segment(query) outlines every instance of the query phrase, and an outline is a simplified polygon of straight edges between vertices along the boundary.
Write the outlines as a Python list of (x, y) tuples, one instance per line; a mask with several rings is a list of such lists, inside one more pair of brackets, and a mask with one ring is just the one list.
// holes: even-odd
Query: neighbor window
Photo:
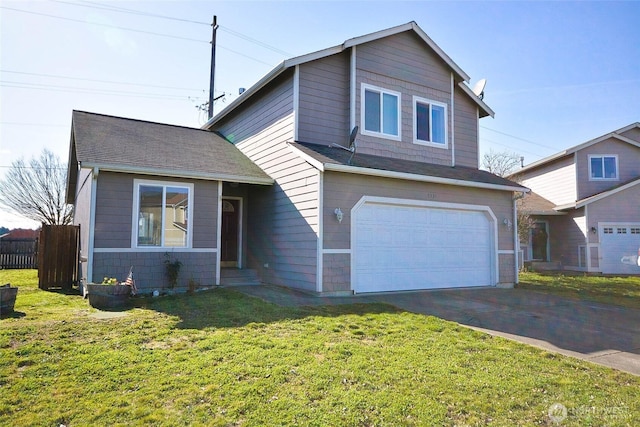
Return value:
[(378, 136), (386, 137), (396, 139), (400, 139), (400, 93), (364, 84), (362, 86), (362, 121), (364, 125), (363, 133)]
[(606, 180), (618, 180), (618, 160), (617, 156), (606, 156), (589, 156), (589, 163), (590, 179), (595, 180), (601, 179)]
[(443, 103), (417, 97), (414, 97), (414, 143), (423, 144), (445, 147), (447, 146), (447, 134), (446, 130), (447, 120), (447, 105)]
[(191, 223), (189, 219), (193, 188), (191, 184), (175, 183), (156, 183), (152, 181), (136, 181), (135, 186), (133, 242), (136, 247), (188, 247), (190, 243)]

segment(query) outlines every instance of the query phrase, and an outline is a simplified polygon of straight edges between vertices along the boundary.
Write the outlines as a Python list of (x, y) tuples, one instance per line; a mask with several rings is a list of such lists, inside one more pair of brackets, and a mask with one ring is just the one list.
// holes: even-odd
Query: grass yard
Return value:
[(468, 329), (438, 318), (408, 313), (380, 303), (284, 309), (226, 288), (192, 295), (137, 300), (136, 306), (122, 317), (104, 319), (79, 296), (37, 290), (35, 271), (0, 271), (0, 283), (10, 282), (20, 287), (14, 316), (0, 320), (0, 425), (66, 426), (135, 425), (268, 426), (279, 425), (330, 426), (396, 426), (400, 425), (475, 426), (557, 425), (568, 426), (640, 426), (640, 378)]
[(525, 272), (520, 274), (520, 282), (518, 287), (552, 293), (570, 297), (578, 297), (594, 301), (640, 309), (640, 276), (613, 277), (594, 275), (587, 275), (583, 273), (551, 274)]

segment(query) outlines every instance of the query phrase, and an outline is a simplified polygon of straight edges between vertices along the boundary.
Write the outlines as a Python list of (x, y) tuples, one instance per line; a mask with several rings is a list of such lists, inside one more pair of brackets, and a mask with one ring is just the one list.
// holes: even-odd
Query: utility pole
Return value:
[(213, 17), (212, 30), (211, 53), (211, 60), (210, 83), (209, 93), (208, 112), (208, 119), (211, 119), (213, 116), (214, 92), (215, 82), (215, 72), (216, 50), (216, 34), (218, 27), (217, 21), (217, 17), (215, 14)]

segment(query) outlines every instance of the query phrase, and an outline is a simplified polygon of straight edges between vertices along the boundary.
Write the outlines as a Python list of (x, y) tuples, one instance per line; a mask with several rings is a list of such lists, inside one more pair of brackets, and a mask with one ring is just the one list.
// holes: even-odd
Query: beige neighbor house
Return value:
[(516, 200), (527, 188), (478, 169), (478, 120), (494, 113), (468, 86), (469, 77), (413, 22), (349, 40), (338, 46), (284, 61), (220, 112), (199, 130), (74, 111), (71, 142), (68, 200), (76, 205), (76, 224), (81, 224), (85, 279), (91, 281), (134, 266), (141, 291), (151, 291), (162, 284), (165, 253), (183, 263), (181, 287), (190, 277), (202, 285), (226, 284), (231, 271), (251, 271), (261, 283), (292, 287), (329, 295), (435, 288), (510, 285), (517, 281)]
[(545, 263), (553, 268), (558, 268), (607, 274), (640, 274), (638, 263), (638, 253), (640, 246), (640, 123), (635, 123), (526, 166), (511, 177), (531, 189), (532, 193), (519, 201), (519, 208), (530, 215), (533, 223), (528, 241), (520, 242), (524, 260)]

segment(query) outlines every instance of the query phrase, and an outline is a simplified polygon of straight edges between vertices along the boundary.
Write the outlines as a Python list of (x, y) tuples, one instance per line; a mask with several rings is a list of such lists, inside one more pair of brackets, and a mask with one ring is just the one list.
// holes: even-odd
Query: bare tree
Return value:
[(484, 154), (482, 161), (482, 167), (486, 170), (496, 175), (503, 177), (509, 175), (514, 172), (520, 163), (520, 156), (513, 152), (503, 151), (505, 152), (497, 152), (490, 150), (489, 152)]
[(66, 174), (67, 168), (53, 152), (44, 149), (39, 158), (33, 157), (27, 165), (23, 159), (14, 161), (2, 180), (0, 180), (0, 204), (17, 214), (48, 225), (65, 225), (71, 223), (73, 210), (72, 206), (65, 203)]

